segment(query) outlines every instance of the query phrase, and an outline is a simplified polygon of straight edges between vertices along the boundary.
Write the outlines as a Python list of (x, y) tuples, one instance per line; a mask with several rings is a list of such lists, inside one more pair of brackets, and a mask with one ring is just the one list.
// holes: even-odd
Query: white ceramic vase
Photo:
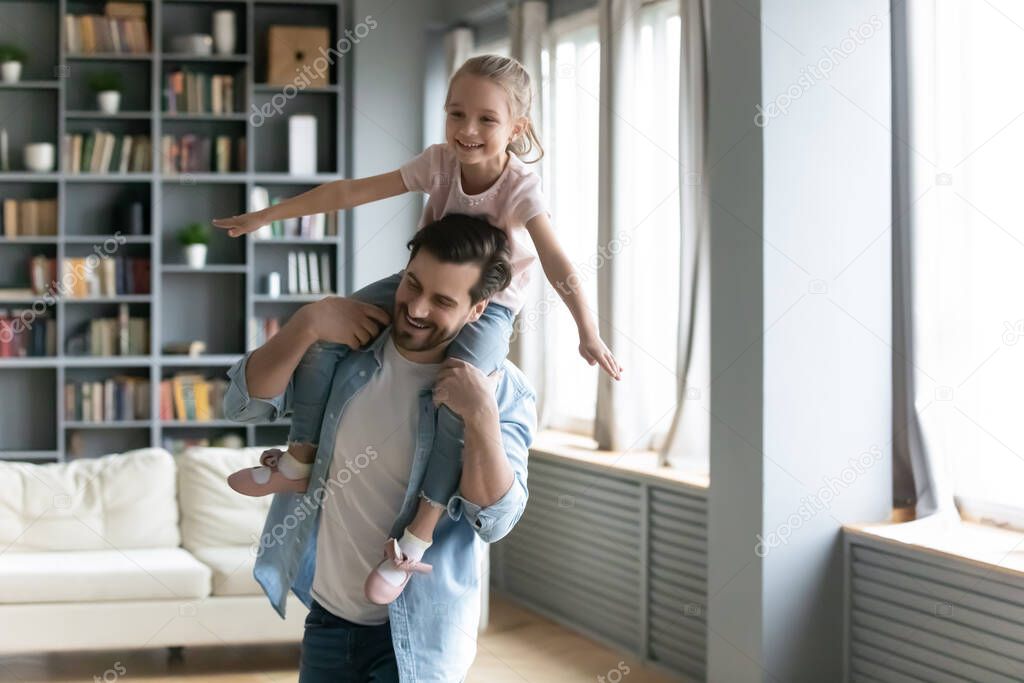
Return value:
[(184, 250), (187, 264), (191, 268), (196, 269), (200, 269), (204, 267), (206, 262), (208, 247), (204, 244), (194, 244), (185, 246)]
[(236, 45), (236, 25), (235, 12), (232, 10), (218, 10), (213, 13), (213, 38), (216, 52), (221, 55), (231, 55), (235, 53)]
[(97, 93), (98, 105), (101, 112), (107, 114), (114, 114), (118, 113), (119, 109), (121, 93), (115, 90), (108, 90)]
[(29, 171), (38, 172), (49, 172), (54, 169), (55, 155), (55, 146), (51, 143), (31, 143), (26, 145), (24, 149), (24, 162), (25, 166)]
[(6, 61), (1, 63), (0, 64), (0, 77), (4, 83), (17, 83), (20, 79), (22, 67), (22, 63), (18, 61)]

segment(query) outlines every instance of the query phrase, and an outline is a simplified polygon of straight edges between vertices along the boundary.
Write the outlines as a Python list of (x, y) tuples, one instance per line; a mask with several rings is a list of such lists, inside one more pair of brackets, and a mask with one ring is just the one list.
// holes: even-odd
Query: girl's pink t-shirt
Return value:
[(538, 254), (524, 224), (542, 213), (550, 216), (541, 189), (541, 178), (511, 152), (506, 166), (496, 182), (488, 189), (478, 195), (466, 195), (462, 188), (459, 161), (444, 143), (432, 145), (399, 169), (407, 190), (425, 192), (428, 196), (418, 227), (423, 227), (450, 213), (458, 213), (481, 217), (494, 226), (505, 231), (509, 238), (513, 275), (510, 285), (490, 299), (518, 313), (524, 305), (525, 289)]

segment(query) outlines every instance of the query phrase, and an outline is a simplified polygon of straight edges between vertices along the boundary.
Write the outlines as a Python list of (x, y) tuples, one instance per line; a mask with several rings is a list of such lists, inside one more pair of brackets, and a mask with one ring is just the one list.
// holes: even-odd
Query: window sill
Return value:
[(552, 430), (544, 430), (537, 435), (530, 449), (531, 455), (561, 461), (571, 461), (590, 469), (630, 476), (648, 483), (667, 484), (706, 491), (709, 484), (708, 474), (658, 465), (658, 453), (651, 451), (629, 451), (625, 452), (598, 450), (594, 440), (578, 435)]
[(943, 558), (954, 558), (964, 560), (988, 570), (993, 570), (1019, 578), (1024, 576), (1024, 532), (946, 517), (933, 516), (910, 522), (844, 526), (845, 532), (864, 537), (885, 540)]

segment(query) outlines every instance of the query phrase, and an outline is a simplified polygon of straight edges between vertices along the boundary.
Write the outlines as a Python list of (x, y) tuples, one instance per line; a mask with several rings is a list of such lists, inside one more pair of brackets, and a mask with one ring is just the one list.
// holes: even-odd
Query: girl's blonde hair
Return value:
[(507, 150), (514, 153), (521, 158), (535, 149), (537, 153), (536, 159), (523, 160), (527, 163), (535, 163), (543, 157), (544, 152), (530, 117), (533, 94), (529, 73), (518, 60), (495, 55), (481, 55), (467, 60), (451, 77), (445, 101), (446, 107), (451, 97), (451, 86), (461, 75), (474, 75), (490, 79), (504, 89), (508, 97), (511, 115), (514, 119), (525, 117), (527, 121), (525, 130), (507, 145)]

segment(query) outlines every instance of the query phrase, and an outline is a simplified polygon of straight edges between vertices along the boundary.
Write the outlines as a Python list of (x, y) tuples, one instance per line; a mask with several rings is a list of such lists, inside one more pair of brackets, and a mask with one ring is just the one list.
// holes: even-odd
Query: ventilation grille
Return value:
[(501, 553), (506, 591), (546, 607), (549, 612), (633, 651), (638, 650), (641, 627), (637, 608), (641, 593), (640, 487), (636, 484), (559, 465), (531, 459), (529, 478), (530, 498), (524, 515), (505, 543)]
[(688, 495), (651, 486), (649, 497), (650, 512), (649, 531), (649, 651), (652, 659), (663, 663), (670, 669), (684, 673), (696, 680), (705, 680), (706, 639), (707, 547), (706, 495)]
[(683, 491), (652, 484), (638, 478), (531, 456), (529, 478), (530, 497), (525, 513), (512, 533), (494, 547), (494, 575), (496, 588), (559, 621), (694, 680), (704, 680), (706, 631), (706, 493), (699, 489)]
[(848, 655), (849, 681), (858, 682), (894, 681), (900, 683), (1018, 683), (1024, 679), (1024, 581), (962, 561), (904, 547), (886, 547), (885, 543), (848, 535)]

